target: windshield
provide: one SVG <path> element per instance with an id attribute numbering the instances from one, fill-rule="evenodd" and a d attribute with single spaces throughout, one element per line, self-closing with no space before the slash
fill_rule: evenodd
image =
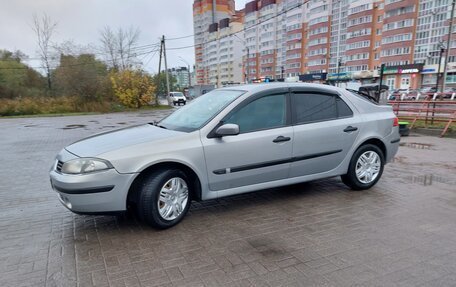
<path id="1" fill-rule="evenodd" d="M 194 100 L 187 105 L 177 110 L 159 123 L 160 126 L 168 129 L 180 131 L 189 132 L 199 129 L 220 112 L 224 108 L 245 92 L 240 90 L 214 90 Z"/>
<path id="2" fill-rule="evenodd" d="M 183 97 L 184 95 L 182 93 L 178 92 L 175 92 L 171 93 L 172 96 L 177 97 Z"/>

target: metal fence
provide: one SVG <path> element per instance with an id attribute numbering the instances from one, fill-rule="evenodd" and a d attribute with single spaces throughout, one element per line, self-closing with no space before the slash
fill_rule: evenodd
<path id="1" fill-rule="evenodd" d="M 393 101 L 389 101 L 389 104 L 392 105 L 394 112 L 400 120 L 411 121 L 410 128 L 413 128 L 417 121 L 419 120 L 423 121 L 425 127 L 431 126 L 435 123 L 444 123 L 444 127 L 440 135 L 442 138 L 446 133 L 452 124 L 456 122 L 456 100 L 395 100 Z"/>

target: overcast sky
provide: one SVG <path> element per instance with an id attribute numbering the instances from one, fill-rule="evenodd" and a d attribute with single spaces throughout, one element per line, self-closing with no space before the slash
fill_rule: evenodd
<path id="1" fill-rule="evenodd" d="M 71 40 L 78 44 L 85 45 L 92 44 L 99 45 L 99 31 L 105 26 L 109 26 L 115 29 L 119 27 L 127 28 L 131 26 L 139 28 L 141 32 L 138 45 L 146 45 L 158 42 L 161 35 L 170 38 L 193 35 L 192 6 L 193 0 L 94 0 L 90 1 L 86 0 L 0 0 L 0 49 L 13 50 L 19 49 L 25 53 L 31 58 L 37 57 L 36 48 L 36 37 L 32 29 L 32 19 L 34 14 L 47 13 L 58 25 L 53 41 L 57 44 L 67 40 Z M 194 64 L 194 52 L 193 48 L 169 51 L 167 56 L 169 67 L 186 65 L 178 58 L 181 57 L 191 64 Z M 143 62 L 147 63 L 146 70 L 156 73 L 158 66 L 158 54 L 151 53 L 140 57 Z M 171 41 L 167 41 L 167 48 L 187 46 L 194 44 L 193 37 Z M 248 0 L 236 0 L 237 9 L 242 8 Z M 29 61 L 30 65 L 39 66 L 37 62 Z"/>

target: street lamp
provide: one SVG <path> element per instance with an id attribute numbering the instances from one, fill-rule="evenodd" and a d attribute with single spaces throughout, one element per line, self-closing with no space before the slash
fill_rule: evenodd
<path id="1" fill-rule="evenodd" d="M 245 81 L 248 85 L 249 82 L 248 77 L 248 70 L 249 52 L 249 48 L 246 43 L 246 41 L 238 36 L 234 33 L 232 35 L 239 39 L 245 47 L 247 52 L 246 59 L 246 61 L 244 63 L 244 73 Z"/>
<path id="2" fill-rule="evenodd" d="M 188 83 L 189 83 L 188 85 L 190 88 L 191 84 L 191 78 L 190 65 L 186 60 L 179 56 L 179 59 L 186 64 L 187 64 L 188 70 Z"/>
<path id="3" fill-rule="evenodd" d="M 337 71 L 337 75 L 336 86 L 339 87 L 339 80 L 340 72 L 340 68 L 342 64 L 342 60 L 339 56 L 338 60 Z"/>

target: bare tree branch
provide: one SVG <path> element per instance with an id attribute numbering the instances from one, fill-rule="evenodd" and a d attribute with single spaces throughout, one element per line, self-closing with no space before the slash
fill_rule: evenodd
<path id="1" fill-rule="evenodd" d="M 33 17 L 33 26 L 32 28 L 36 35 L 37 36 L 38 52 L 41 59 L 42 66 L 46 72 L 48 87 L 50 89 L 52 88 L 51 77 L 51 40 L 52 36 L 56 29 L 57 23 L 52 21 L 50 17 L 46 13 L 39 17 L 35 14 Z"/>
<path id="2" fill-rule="evenodd" d="M 115 32 L 108 26 L 105 26 L 103 30 L 100 33 L 101 49 L 106 55 L 106 60 L 108 65 L 113 68 L 117 70 L 124 70 L 129 68 L 135 64 L 136 53 L 134 48 L 138 41 L 140 33 L 139 29 L 131 27 L 127 30 L 120 28 Z"/>

